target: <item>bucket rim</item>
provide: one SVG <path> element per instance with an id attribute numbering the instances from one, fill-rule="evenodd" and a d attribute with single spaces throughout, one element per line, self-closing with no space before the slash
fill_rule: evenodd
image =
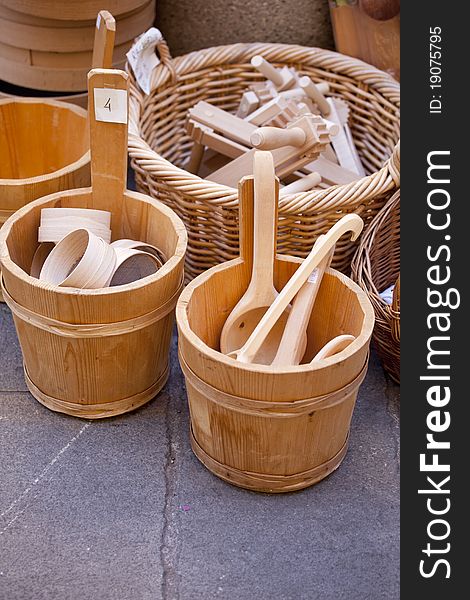
<path id="1" fill-rule="evenodd" d="M 330 267 L 325 272 L 338 278 L 357 295 L 364 317 L 363 325 L 360 333 L 353 342 L 340 352 L 315 364 L 310 363 L 283 367 L 253 363 L 242 363 L 208 346 L 190 327 L 187 310 L 190 300 L 195 289 L 204 285 L 215 273 L 230 269 L 244 263 L 243 258 L 238 258 L 222 263 L 211 268 L 196 277 L 185 287 L 178 300 L 176 307 L 176 321 L 178 326 L 180 338 L 184 337 L 196 350 L 213 362 L 221 364 L 229 368 L 236 368 L 247 372 L 274 375 L 299 374 L 325 369 L 346 360 L 362 349 L 370 341 L 375 321 L 375 315 L 373 307 L 366 293 L 351 279 L 342 273 Z M 276 253 L 276 261 L 293 262 L 301 264 L 302 259 Z M 184 358 L 184 351 L 181 351 Z"/>

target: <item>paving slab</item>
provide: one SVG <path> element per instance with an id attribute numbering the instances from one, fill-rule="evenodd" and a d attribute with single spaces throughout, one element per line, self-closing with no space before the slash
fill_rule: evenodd
<path id="1" fill-rule="evenodd" d="M 399 598 L 398 387 L 387 380 L 374 354 L 360 393 L 352 424 L 350 447 L 343 465 L 327 479 L 308 490 L 284 495 L 257 494 L 228 485 L 208 472 L 191 453 L 188 435 L 188 414 L 184 383 L 176 358 L 176 337 L 172 349 L 172 370 L 169 383 L 154 401 L 134 413 L 103 421 L 88 421 L 50 412 L 22 390 L 21 359 L 8 309 L 2 307 L 1 341 L 9 351 L 0 353 L 0 391 L 0 421 L 2 459 L 0 467 L 0 600 L 209 600 L 213 598 L 248 600 L 252 598 L 290 600 L 394 600 Z"/>
<path id="2" fill-rule="evenodd" d="M 2 350 L 0 361 L 0 392 L 7 391 L 27 391 L 27 387 L 24 380 L 21 353 L 20 347 L 12 321 L 11 313 L 8 307 L 4 303 L 0 302 L 0 349 Z"/>

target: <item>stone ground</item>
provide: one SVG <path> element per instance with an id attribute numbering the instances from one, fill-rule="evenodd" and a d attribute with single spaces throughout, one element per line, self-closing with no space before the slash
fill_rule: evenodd
<path id="1" fill-rule="evenodd" d="M 0 600 L 250 600 L 370 600 L 399 599 L 399 454 L 398 387 L 387 379 L 373 354 L 368 375 L 361 388 L 352 424 L 350 447 L 342 467 L 318 485 L 300 492 L 283 495 L 258 494 L 233 487 L 212 475 L 192 455 L 188 435 L 188 413 L 184 385 L 176 354 L 176 338 L 172 351 L 172 374 L 169 382 L 157 398 L 137 412 L 104 421 L 87 421 L 53 413 L 32 399 L 23 380 L 21 355 L 9 309 L 0 304 L 0 427 L 1 435 L 0 486 Z"/>

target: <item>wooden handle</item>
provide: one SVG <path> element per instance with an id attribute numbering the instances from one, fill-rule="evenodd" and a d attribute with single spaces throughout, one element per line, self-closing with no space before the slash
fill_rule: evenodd
<path id="1" fill-rule="evenodd" d="M 357 214 L 348 214 L 338 221 L 318 242 L 312 249 L 307 257 L 281 291 L 278 296 L 263 316 L 243 347 L 229 356 L 242 362 L 251 363 L 272 328 L 312 272 L 328 254 L 344 233 L 352 232 L 351 240 L 356 240 L 363 228 L 363 220 Z"/>
<path id="2" fill-rule="evenodd" d="M 101 10 L 98 14 L 97 18 L 93 49 L 92 62 L 92 69 L 102 68 L 103 69 L 111 69 L 113 64 L 113 56 L 116 27 L 116 23 L 114 18 L 107 10 Z"/>
<path id="3" fill-rule="evenodd" d="M 158 259 L 153 254 L 130 248 L 114 247 L 116 255 L 116 265 L 109 283 L 110 287 L 128 284 L 154 274 L 158 271 L 161 265 Z"/>
<path id="4" fill-rule="evenodd" d="M 251 60 L 251 65 L 255 68 L 261 73 L 268 79 L 272 81 L 277 87 L 282 87 L 284 80 L 281 73 L 260 55 L 255 55 Z"/>
<path id="5" fill-rule="evenodd" d="M 254 213 L 254 204 L 253 200 L 254 194 L 254 183 L 253 176 L 248 176 L 241 179 L 238 186 L 239 206 L 239 238 L 240 256 L 243 260 L 250 273 L 252 272 L 253 252 Z"/>
<path id="6" fill-rule="evenodd" d="M 304 76 L 299 79 L 299 84 L 301 88 L 305 91 L 306 95 L 310 98 L 317 104 L 320 111 L 323 116 L 327 116 L 331 113 L 331 108 L 326 99 L 313 82 L 308 76 Z"/>
<path id="7" fill-rule="evenodd" d="M 320 263 L 310 276 L 299 291 L 294 300 L 279 346 L 278 350 L 272 364 L 280 366 L 299 365 L 305 351 L 305 343 L 301 343 L 306 339 L 306 331 L 325 270 L 330 266 L 334 253 L 334 246 L 329 253 Z M 318 245 L 323 236 L 319 236 L 315 244 Z"/>
<path id="8" fill-rule="evenodd" d="M 311 364 L 332 356 L 338 353 L 343 350 L 348 346 L 356 339 L 355 336 L 344 334 L 346 335 L 340 335 L 334 338 L 324 345 L 311 361 Z"/>
<path id="9" fill-rule="evenodd" d="M 92 69 L 88 75 L 88 86 L 90 133 L 92 193 L 92 207 L 108 210 L 112 213 L 112 231 L 116 233 L 115 237 L 119 237 L 121 229 L 121 213 L 122 197 L 126 187 L 127 164 L 128 108 L 128 76 L 125 72 L 118 70 Z M 106 122 L 100 119 L 111 119 Z"/>
<path id="10" fill-rule="evenodd" d="M 252 146 L 260 150 L 270 150 L 286 146 L 302 147 L 306 141 L 306 135 L 304 130 L 299 127 L 292 127 L 288 129 L 282 129 L 278 127 L 261 127 L 250 136 L 250 141 Z"/>
<path id="11" fill-rule="evenodd" d="M 283 196 L 290 194 L 303 192 L 308 191 L 317 186 L 322 180 L 321 176 L 318 173 L 314 172 L 302 177 L 301 177 L 292 183 L 280 189 L 280 195 Z"/>
<path id="12" fill-rule="evenodd" d="M 277 200 L 273 159 L 270 152 L 255 152 L 253 160 L 254 186 L 254 222 L 253 245 L 253 267 L 250 287 L 260 291 L 260 293 L 271 290 L 273 286 L 273 275 L 277 225 Z"/>

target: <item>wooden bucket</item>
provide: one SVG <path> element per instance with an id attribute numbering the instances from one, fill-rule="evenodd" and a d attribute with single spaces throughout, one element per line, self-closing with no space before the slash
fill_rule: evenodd
<path id="1" fill-rule="evenodd" d="M 308 343 L 304 361 L 308 362 L 329 339 L 346 332 L 357 337 L 344 351 L 315 365 L 307 364 L 282 369 L 254 364 L 242 364 L 218 352 L 220 332 L 227 317 L 246 289 L 251 276 L 253 216 L 252 209 L 252 178 L 244 180 L 240 189 L 241 229 L 241 257 L 212 268 L 195 278 L 186 288 L 179 299 L 176 312 L 179 331 L 179 358 L 186 381 L 191 419 L 191 442 L 194 453 L 209 470 L 223 479 L 238 486 L 264 492 L 289 492 L 312 485 L 325 477 L 339 466 L 347 450 L 350 422 L 359 386 L 366 374 L 369 344 L 374 322 L 374 312 L 366 294 L 351 280 L 332 268 L 325 273 L 308 329 Z M 278 255 L 275 264 L 275 281 L 277 289 L 281 289 L 302 261 L 297 258 Z"/>
<path id="2" fill-rule="evenodd" d="M 29 202 L 36 199 L 58 191 L 86 186 L 90 185 L 90 162 L 87 114 L 84 109 L 54 100 L 24 99 L 15 98 L 10 100 L 0 100 L 0 228 L 10 215 Z"/>
<path id="3" fill-rule="evenodd" d="M 111 416 L 132 410 L 152 399 L 164 385 L 168 376 L 168 359 L 176 301 L 181 289 L 187 237 L 184 225 L 171 209 L 150 197 L 124 189 L 127 166 L 127 125 L 95 121 L 94 105 L 91 101 L 90 114 L 92 169 L 92 187 L 56 193 L 30 203 L 10 217 L 0 232 L 0 252 L 5 300 L 12 311 L 23 354 L 25 375 L 28 387 L 35 398 L 51 409 L 79 417 L 96 418 Z M 111 225 L 114 239 L 127 238 L 140 240 L 159 247 L 168 259 L 157 273 L 139 281 L 116 287 L 91 290 L 60 287 L 45 283 L 28 275 L 33 256 L 38 245 L 37 239 L 41 208 L 71 207 L 109 210 L 112 214 Z M 127 89 L 127 75 L 119 71 L 94 70 L 89 76 L 93 87 Z"/>

